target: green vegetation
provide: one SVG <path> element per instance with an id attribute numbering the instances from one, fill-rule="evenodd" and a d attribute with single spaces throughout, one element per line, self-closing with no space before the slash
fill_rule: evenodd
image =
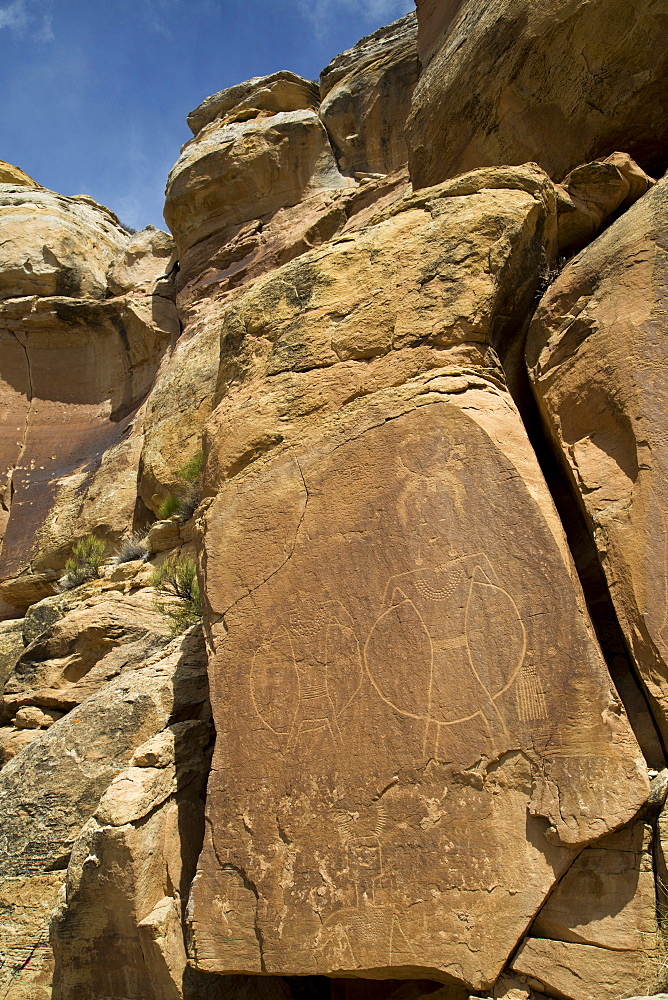
<path id="1" fill-rule="evenodd" d="M 99 568 L 103 560 L 106 546 L 104 542 L 93 535 L 88 535 L 81 539 L 73 546 L 72 555 L 65 564 L 64 576 L 60 579 L 59 584 L 61 590 L 70 590 L 99 576 Z"/>
<path id="2" fill-rule="evenodd" d="M 181 505 L 181 499 L 174 494 L 169 494 L 163 501 L 158 509 L 158 516 L 161 520 L 165 520 L 175 515 L 180 513 Z"/>
<path id="3" fill-rule="evenodd" d="M 202 617 L 202 600 L 194 560 L 186 556 L 170 556 L 154 572 L 151 580 L 152 586 L 163 593 L 179 599 L 180 603 L 172 602 L 168 604 L 161 602 L 157 604 L 158 610 L 172 618 L 172 630 L 175 635 L 180 633 L 192 625 L 199 623 Z"/>
<path id="4" fill-rule="evenodd" d="M 181 482 L 176 493 L 169 494 L 158 508 L 158 515 L 160 519 L 164 520 L 176 515 L 184 522 L 192 517 L 200 501 L 201 493 L 200 488 L 204 457 L 201 449 L 187 462 L 179 469 L 179 478 Z"/>

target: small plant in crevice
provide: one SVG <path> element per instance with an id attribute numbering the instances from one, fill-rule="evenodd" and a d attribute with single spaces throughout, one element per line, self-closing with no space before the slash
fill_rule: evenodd
<path id="1" fill-rule="evenodd" d="M 125 537 L 118 545 L 111 561 L 115 565 L 119 565 L 127 562 L 139 560 L 147 561 L 152 555 L 151 549 L 147 540 L 144 536 L 136 532 Z"/>
<path id="2" fill-rule="evenodd" d="M 536 293 L 536 298 L 540 299 L 550 286 L 558 277 L 569 259 L 568 255 L 562 253 L 551 266 L 545 258 L 543 261 L 539 273 L 538 283 Z"/>
<path id="3" fill-rule="evenodd" d="M 202 603 L 195 562 L 191 557 L 177 555 L 168 557 L 153 573 L 151 581 L 152 586 L 162 593 L 178 600 L 167 603 L 161 601 L 156 604 L 157 609 L 172 620 L 172 631 L 174 635 L 179 634 L 192 625 L 199 623 L 202 617 Z"/>
<path id="4" fill-rule="evenodd" d="M 174 494 L 169 494 L 162 502 L 157 512 L 159 519 L 166 520 L 179 513 L 181 508 L 181 501 L 179 497 Z"/>
<path id="5" fill-rule="evenodd" d="M 103 560 L 106 546 L 104 541 L 92 535 L 88 535 L 76 542 L 72 549 L 72 555 L 65 563 L 64 574 L 58 582 L 58 588 L 61 592 L 73 589 L 99 576 L 99 569 Z"/>
<path id="6" fill-rule="evenodd" d="M 158 509 L 158 517 L 164 520 L 176 515 L 184 522 L 192 517 L 201 499 L 201 481 L 203 466 L 203 452 L 200 450 L 187 462 L 179 470 L 180 483 L 176 492 L 168 495 Z"/>

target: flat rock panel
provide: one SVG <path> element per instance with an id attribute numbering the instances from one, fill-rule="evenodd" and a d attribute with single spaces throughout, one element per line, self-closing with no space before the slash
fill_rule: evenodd
<path id="1" fill-rule="evenodd" d="M 603 663 L 579 611 L 570 573 L 544 516 L 511 462 L 462 406 L 435 392 L 416 405 L 407 392 L 402 404 L 383 412 L 380 399 L 339 426 L 228 484 L 209 510 L 207 529 L 227 556 L 225 570 L 209 563 L 208 595 L 225 624 L 214 627 L 216 653 L 210 668 L 218 738 L 208 797 L 209 827 L 192 901 L 196 963 L 205 971 L 249 971 L 288 974 L 347 973 L 377 977 L 454 979 L 478 988 L 494 981 L 525 926 L 580 845 L 631 816 L 644 797 L 644 784 L 627 725 L 611 695 Z M 251 553 L 267 539 L 266 573 L 260 580 Z"/>

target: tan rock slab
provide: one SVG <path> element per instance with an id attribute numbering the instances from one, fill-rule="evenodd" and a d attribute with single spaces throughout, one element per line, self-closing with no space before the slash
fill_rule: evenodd
<path id="1" fill-rule="evenodd" d="M 430 0 L 417 4 L 421 57 L 430 56 L 413 96 L 413 108 L 405 129 L 411 153 L 411 176 L 416 187 L 433 184 L 467 170 L 486 165 L 537 162 L 557 181 L 577 166 L 623 148 L 648 172 L 665 170 L 668 57 L 664 42 L 668 25 L 668 11 L 649 0 L 640 0 L 631 6 L 624 0 L 555 0 L 547 4 L 529 0 L 448 0 L 439 4 Z"/>
<path id="2" fill-rule="evenodd" d="M 241 122 L 256 118 L 270 116 L 276 113 L 301 110 L 317 110 L 320 102 L 320 96 L 317 84 L 287 70 L 282 70 L 273 74 L 257 77 L 225 89 L 207 98 L 186 117 L 188 125 L 195 136 L 205 127 L 214 121 L 224 123 Z"/>
<path id="3" fill-rule="evenodd" d="M 0 727 L 0 768 L 6 764 L 15 756 L 36 739 L 43 732 L 39 729 L 18 729 L 12 725 Z"/>
<path id="4" fill-rule="evenodd" d="M 180 895 L 189 888 L 203 831 L 203 785 L 208 768 L 207 746 L 211 738 L 211 725 L 201 721 L 186 721 L 170 727 L 136 750 L 132 764 L 115 776 L 76 842 L 67 875 L 66 892 L 52 922 L 52 939 L 55 957 L 53 1000 L 85 995 L 90 1000 L 124 996 L 140 996 L 146 1000 L 196 1000 L 198 993 L 187 993 L 183 988 L 187 959 L 181 920 L 185 899 Z"/>
<path id="5" fill-rule="evenodd" d="M 157 282 L 164 280 L 171 271 L 176 259 L 174 242 L 168 234 L 150 225 L 130 238 L 122 253 L 110 265 L 107 272 L 107 281 L 110 292 L 115 295 L 144 288 L 154 291 Z"/>
<path id="6" fill-rule="evenodd" d="M 55 295 L 104 297 L 107 288 L 106 270 L 112 260 L 128 242 L 129 236 L 112 213 L 89 198 L 67 198 L 34 185 L 0 189 L 0 299 L 31 295 Z"/>
<path id="7" fill-rule="evenodd" d="M 529 982 L 553 996 L 565 997 L 569 1000 L 614 1000 L 637 993 L 639 987 L 651 990 L 657 966 L 654 961 L 633 951 L 618 951 L 587 945 L 529 937 L 525 940 L 513 962 L 512 968 Z"/>
<path id="8" fill-rule="evenodd" d="M 388 173 L 408 163 L 408 149 L 404 136 L 405 121 L 410 111 L 412 93 L 418 76 L 416 13 L 412 13 L 360 40 L 354 47 L 336 56 L 322 72 L 320 78 L 321 107 L 320 116 L 333 142 L 341 168 L 345 173 L 366 172 Z"/>
<path id="9" fill-rule="evenodd" d="M 0 184 L 9 184 L 15 186 L 24 186 L 41 187 L 21 169 L 5 161 L 0 161 Z"/>
<path id="10" fill-rule="evenodd" d="M 207 797 L 207 831 L 189 906 L 193 962 L 202 972 L 349 975 L 375 979 L 429 979 L 476 990 L 491 989 L 534 915 L 582 846 L 631 819 L 648 794 L 646 770 L 592 634 L 560 525 L 505 382 L 499 356 L 535 293 L 541 264 L 557 242 L 555 192 L 543 172 L 530 168 L 483 171 L 385 207 L 363 227 L 308 253 L 257 282 L 228 308 L 223 319 L 217 407 L 206 429 L 206 498 L 199 517 L 201 561 L 211 632 L 210 674 L 217 740 Z"/>
<path id="11" fill-rule="evenodd" d="M 64 878 L 64 872 L 58 871 L 30 877 L 20 877 L 0 879 L 0 989 L 5 1000 L 50 1000 L 53 969 L 53 957 L 49 942 L 48 920 Z"/>
<path id="12" fill-rule="evenodd" d="M 667 402 L 665 373 L 668 367 L 665 332 L 668 310 L 665 290 L 668 262 L 664 231 L 668 185 L 664 178 L 564 269 L 542 300 L 530 329 L 527 345 L 527 361 L 534 390 L 547 430 L 563 460 L 571 485 L 585 512 L 621 628 L 646 690 L 654 717 L 664 736 L 668 733 L 668 472 L 665 447 Z"/>
<path id="13" fill-rule="evenodd" d="M 655 954 L 658 931 L 656 912 L 656 890 L 653 867 L 651 828 L 639 821 L 625 830 L 604 837 L 581 853 L 552 893 L 531 927 L 533 936 L 588 944 L 650 956 Z"/>
<path id="14" fill-rule="evenodd" d="M 225 226 L 256 218 L 300 201 L 307 188 L 342 188 L 347 183 L 338 172 L 325 129 L 314 111 L 302 109 L 277 113 L 265 118 L 230 124 L 214 121 L 183 147 L 182 152 L 167 181 L 165 219 L 175 239 L 180 255 L 195 244 Z"/>
<path id="15" fill-rule="evenodd" d="M 627 154 L 616 152 L 604 160 L 583 165 L 570 172 L 558 188 L 558 218 L 560 250 L 576 251 L 586 245 L 620 208 L 628 208 L 655 183 Z"/>
<path id="16" fill-rule="evenodd" d="M 56 621 L 24 650 L 5 685 L 4 694 L 4 712 L 17 712 L 15 725 L 28 728 L 29 718 L 42 728 L 45 722 L 22 706 L 37 706 L 67 710 L 82 702 L 130 664 L 141 662 L 164 647 L 170 635 L 168 625 L 163 615 L 139 596 L 124 596 L 114 591 L 73 610 Z"/>
<path id="17" fill-rule="evenodd" d="M 0 697 L 5 682 L 13 669 L 16 661 L 24 649 L 22 621 L 18 619 L 0 623 Z"/>

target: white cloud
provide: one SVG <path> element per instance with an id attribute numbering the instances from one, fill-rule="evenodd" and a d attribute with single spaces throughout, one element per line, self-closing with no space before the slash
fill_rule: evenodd
<path id="1" fill-rule="evenodd" d="M 413 0 L 298 0 L 298 5 L 304 16 L 311 24 L 317 37 L 321 38 L 326 35 L 334 19 L 343 15 L 356 16 L 371 28 L 388 23 L 404 15 L 414 8 Z"/>
<path id="2" fill-rule="evenodd" d="M 21 30 L 27 25 L 28 17 L 25 0 L 14 0 L 14 2 L 0 8 L 0 28 L 10 28 L 16 30 Z"/>
<path id="3" fill-rule="evenodd" d="M 48 42 L 54 39 L 51 9 L 52 0 L 12 0 L 12 2 L 0 6 L 0 30 L 6 28 L 21 36 L 39 42 Z"/>

